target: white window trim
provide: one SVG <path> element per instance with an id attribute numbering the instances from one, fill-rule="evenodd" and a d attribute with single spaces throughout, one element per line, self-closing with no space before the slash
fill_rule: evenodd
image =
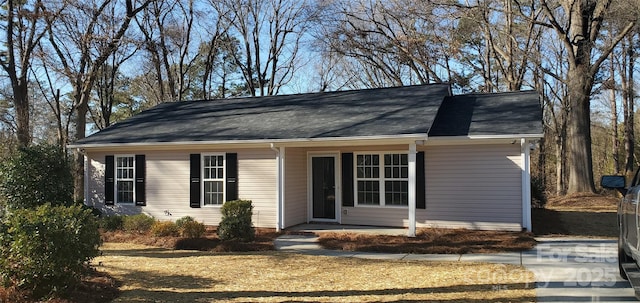
<path id="1" fill-rule="evenodd" d="M 119 155 L 114 155 L 114 204 L 127 205 L 135 205 L 136 195 L 136 159 L 135 155 L 131 154 L 121 154 Z M 118 178 L 118 158 L 133 158 L 133 178 L 129 179 L 123 179 L 121 180 L 132 181 L 133 183 L 133 200 L 130 202 L 120 202 L 118 199 L 119 195 L 118 194 L 118 184 L 121 179 Z"/>
<path id="2" fill-rule="evenodd" d="M 205 207 L 220 208 L 225 203 L 227 190 L 226 187 L 226 174 L 227 176 L 226 169 L 226 162 L 227 160 L 226 153 L 202 153 L 200 161 L 200 175 L 201 179 L 200 186 L 200 203 L 201 207 Z M 204 162 L 206 156 L 223 156 L 223 177 L 216 179 L 207 179 L 205 180 L 204 176 L 205 166 L 205 160 Z M 223 191 L 223 204 L 205 204 L 205 181 L 218 181 L 222 181 Z"/>
<path id="3" fill-rule="evenodd" d="M 386 205 L 386 201 L 385 181 L 405 181 L 409 182 L 409 178 L 393 178 L 387 179 L 384 175 L 384 154 L 404 154 L 408 156 L 407 151 L 362 151 L 354 153 L 353 168 L 353 177 L 354 207 L 371 208 L 390 208 L 407 209 L 409 205 Z M 358 162 L 358 155 L 379 155 L 380 159 L 379 163 L 380 173 L 379 178 L 358 178 L 357 172 Z M 358 181 L 368 181 L 366 180 L 379 181 L 380 204 L 376 205 L 368 204 L 360 204 L 358 200 Z"/>

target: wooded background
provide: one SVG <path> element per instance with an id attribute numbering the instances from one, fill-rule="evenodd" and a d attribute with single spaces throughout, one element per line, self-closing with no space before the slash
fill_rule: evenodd
<path id="1" fill-rule="evenodd" d="M 534 185 L 552 195 L 598 191 L 594 178 L 604 174 L 631 174 L 638 165 L 636 112 L 640 0 L 443 0 L 431 1 L 395 0 L 76 0 L 0 0 L 0 66 L 0 139 L 4 156 L 21 146 L 44 142 L 58 144 L 61 149 L 84 136 L 162 102 L 326 91 L 449 82 L 456 93 L 537 90 L 541 95 L 545 134 L 533 159 Z M 82 197 L 83 157 L 77 150 L 73 152 L 77 199 Z"/>

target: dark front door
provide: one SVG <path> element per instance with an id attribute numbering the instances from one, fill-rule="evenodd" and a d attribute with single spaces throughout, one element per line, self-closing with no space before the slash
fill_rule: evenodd
<path id="1" fill-rule="evenodd" d="M 336 206 L 335 171 L 335 157 L 312 157 L 312 188 L 313 192 L 312 196 L 313 212 L 313 219 L 319 219 L 336 220 Z"/>

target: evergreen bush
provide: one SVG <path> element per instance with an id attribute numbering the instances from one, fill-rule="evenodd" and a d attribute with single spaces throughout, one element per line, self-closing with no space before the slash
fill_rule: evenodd
<path id="1" fill-rule="evenodd" d="M 248 200 L 236 200 L 225 202 L 221 208 L 222 218 L 217 231 L 219 238 L 224 241 L 229 240 L 236 240 L 248 242 L 253 240 L 255 237 L 255 231 L 252 225 L 252 201 Z"/>
<path id="2" fill-rule="evenodd" d="M 156 221 L 151 227 L 150 231 L 154 236 L 163 237 L 179 236 L 180 232 L 179 228 L 178 227 L 174 222 L 168 221 Z"/>
<path id="3" fill-rule="evenodd" d="M 189 216 L 184 216 L 176 220 L 176 222 L 175 222 L 178 227 L 178 228 L 183 229 L 185 223 L 190 222 L 194 222 L 195 220 L 193 217 Z"/>
<path id="4" fill-rule="evenodd" d="M 33 208 L 48 203 L 55 205 L 73 205 L 73 181 L 71 165 L 66 156 L 56 145 L 36 145 L 20 149 L 14 154 L 0 163 L 0 200 L 5 207 L 9 209 Z"/>
<path id="5" fill-rule="evenodd" d="M 100 218 L 99 220 L 100 228 L 101 228 L 108 231 L 113 231 L 122 230 L 123 228 L 123 216 L 117 215 L 113 215 L 109 216 L 105 216 Z"/>
<path id="6" fill-rule="evenodd" d="M 0 225 L 0 277 L 4 287 L 14 287 L 29 292 L 36 298 L 41 298 L 55 294 L 63 294 L 74 287 L 88 268 L 88 262 L 99 254 L 100 237 L 97 220 L 91 212 L 78 205 L 70 206 L 53 206 L 49 203 L 33 209 L 19 209 L 12 211 L 10 215 L 6 216 Z"/>
<path id="7" fill-rule="evenodd" d="M 196 221 L 188 221 L 181 224 L 181 235 L 186 238 L 202 238 L 206 230 L 206 228 L 204 224 Z"/>
<path id="8" fill-rule="evenodd" d="M 130 232 L 147 233 L 151 228 L 155 222 L 155 218 L 142 214 L 136 214 L 138 215 L 126 216 L 123 219 L 123 230 Z"/>

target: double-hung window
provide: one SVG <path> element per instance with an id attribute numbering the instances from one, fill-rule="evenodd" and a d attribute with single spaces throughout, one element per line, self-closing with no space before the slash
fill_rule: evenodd
<path id="1" fill-rule="evenodd" d="M 408 155 L 400 153 L 367 153 L 365 154 L 358 154 L 356 158 L 356 197 L 358 205 L 408 206 Z"/>
<path id="2" fill-rule="evenodd" d="M 105 155 L 104 188 L 104 197 L 105 205 L 115 205 L 116 203 L 126 205 L 146 206 L 146 158 L 144 154 L 136 155 Z"/>
<path id="3" fill-rule="evenodd" d="M 190 154 L 189 160 L 190 164 L 190 170 L 189 207 L 194 208 L 217 206 L 221 206 L 225 201 L 238 200 L 238 160 L 237 153 L 207 153 L 205 154 Z"/>
<path id="4" fill-rule="evenodd" d="M 202 155 L 203 189 L 203 205 L 222 205 L 225 201 L 224 197 L 225 173 L 224 174 L 225 166 L 225 159 L 224 155 L 218 154 L 211 155 Z"/>
<path id="5" fill-rule="evenodd" d="M 116 176 L 115 180 L 116 186 L 116 203 L 133 203 L 135 200 L 135 156 L 116 156 Z"/>

